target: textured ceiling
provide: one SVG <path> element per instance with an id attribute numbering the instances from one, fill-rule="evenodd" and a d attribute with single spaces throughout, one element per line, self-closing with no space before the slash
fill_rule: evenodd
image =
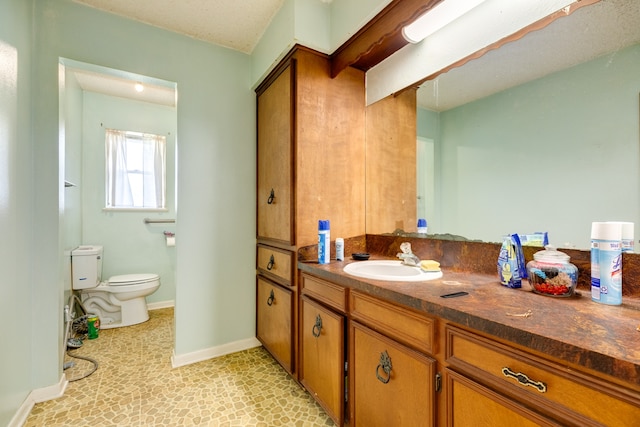
<path id="1" fill-rule="evenodd" d="M 418 92 L 418 105 L 437 111 L 443 111 L 564 69 L 640 42 L 640 0 L 603 0 L 598 3 L 580 9 L 570 16 L 558 20 L 546 28 L 532 33 L 438 77 L 436 86 L 433 81 L 425 83 Z M 72 0 L 95 8 L 246 53 L 251 53 L 284 0 Z M 116 96 L 127 96 L 131 89 L 131 82 L 122 82 L 117 79 L 100 82 L 97 75 L 85 74 L 76 76 L 83 89 L 106 93 L 111 89 L 120 89 Z M 168 105 L 175 100 L 175 94 L 162 87 L 151 87 L 142 94 L 130 95 L 135 98 L 146 97 L 145 101 Z M 327 4 L 333 0 L 317 0 Z"/>
<path id="2" fill-rule="evenodd" d="M 418 92 L 418 106 L 436 111 L 444 111 L 579 64 L 617 51 L 640 42 L 640 0 L 602 0 L 601 2 L 582 8 L 570 15 L 559 19 L 543 29 L 531 33 L 519 40 L 505 45 L 463 65 L 439 76 L 433 81 L 425 82 Z"/>
<path id="3" fill-rule="evenodd" d="M 74 0 L 75 2 L 87 5 L 98 9 L 182 34 L 210 43 L 230 48 L 245 53 L 251 53 L 273 18 L 285 0 Z"/>

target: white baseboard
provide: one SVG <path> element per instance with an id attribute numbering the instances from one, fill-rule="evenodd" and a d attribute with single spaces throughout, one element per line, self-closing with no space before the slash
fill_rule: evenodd
<path id="1" fill-rule="evenodd" d="M 29 415 L 35 404 L 62 397 L 68 384 L 65 374 L 63 373 L 58 383 L 50 386 L 32 390 L 9 423 L 8 427 L 20 427 L 24 425 Z"/>
<path id="2" fill-rule="evenodd" d="M 174 348 L 174 353 L 171 358 L 173 368 L 175 368 L 210 359 L 245 350 L 261 346 L 261 343 L 255 338 L 251 338 L 242 340 L 186 354 L 176 355 Z"/>
<path id="3" fill-rule="evenodd" d="M 148 310 L 153 310 L 167 308 L 174 307 L 175 305 L 175 301 L 173 300 L 166 300 L 168 301 L 163 301 L 157 302 L 147 303 L 147 306 Z"/>

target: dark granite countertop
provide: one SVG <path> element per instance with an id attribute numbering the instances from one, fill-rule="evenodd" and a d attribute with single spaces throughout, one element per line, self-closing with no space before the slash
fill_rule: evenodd
<path id="1" fill-rule="evenodd" d="M 443 278 L 425 282 L 400 282 L 380 281 L 354 277 L 343 272 L 344 267 L 353 260 L 320 265 L 316 262 L 299 261 L 298 268 L 302 271 L 352 289 L 426 313 L 520 345 L 537 352 L 622 380 L 640 390 L 640 328 L 640 306 L 637 299 L 623 300 L 622 306 L 610 306 L 592 302 L 588 293 L 580 290 L 581 296 L 565 298 L 555 298 L 538 295 L 530 292 L 528 283 L 523 283 L 522 289 L 510 289 L 500 285 L 497 275 L 456 271 L 443 267 Z M 441 298 L 440 295 L 464 290 L 470 295 L 454 298 Z M 527 317 L 517 316 L 530 310 L 531 314 Z M 383 256 L 377 257 L 371 259 L 389 259 Z"/>

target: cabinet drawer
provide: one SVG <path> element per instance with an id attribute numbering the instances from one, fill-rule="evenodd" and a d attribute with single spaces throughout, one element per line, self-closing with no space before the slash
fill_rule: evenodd
<path id="1" fill-rule="evenodd" d="M 453 371 L 445 369 L 446 381 L 445 385 L 447 405 L 447 411 L 446 418 L 450 426 L 461 426 L 522 427 L 557 426 L 562 425 L 526 407 Z"/>
<path id="2" fill-rule="evenodd" d="M 435 370 L 436 361 L 378 333 L 356 322 L 350 322 L 350 377 L 351 425 L 367 427 L 404 427 L 435 426 Z"/>
<path id="3" fill-rule="evenodd" d="M 277 361 L 289 372 L 293 372 L 293 326 L 292 322 L 293 316 L 293 292 L 262 277 L 257 276 L 257 298 L 256 302 L 257 322 L 256 336 Z"/>
<path id="4" fill-rule="evenodd" d="M 342 425 L 344 417 L 345 353 L 345 327 L 344 316 L 336 313 L 303 295 L 301 302 L 300 351 L 300 366 L 299 371 L 300 381 L 305 387 L 316 399 L 338 426 Z"/>
<path id="5" fill-rule="evenodd" d="M 372 328 L 427 354 L 434 354 L 435 321 L 420 315 L 358 292 L 350 292 L 350 310 L 352 318 L 366 324 Z"/>
<path id="6" fill-rule="evenodd" d="M 260 273 L 282 284 L 290 286 L 292 285 L 292 272 L 294 252 L 262 245 L 258 245 L 257 250 L 257 268 Z"/>
<path id="7" fill-rule="evenodd" d="M 343 287 L 302 273 L 301 282 L 301 290 L 302 294 L 308 295 L 319 301 L 324 303 L 338 310 L 343 313 L 346 312 L 346 300 L 347 290 Z"/>
<path id="8" fill-rule="evenodd" d="M 636 425 L 640 419 L 640 397 L 638 393 L 613 386 L 604 381 L 497 342 L 451 326 L 446 327 L 446 361 L 452 368 L 464 371 L 485 383 L 529 404 L 533 404 L 541 411 L 567 421 L 568 424 L 587 425 L 627 426 Z"/>

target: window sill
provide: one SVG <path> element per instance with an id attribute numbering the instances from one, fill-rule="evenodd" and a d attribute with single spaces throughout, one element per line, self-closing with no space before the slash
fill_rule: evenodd
<path id="1" fill-rule="evenodd" d="M 103 211 L 114 212 L 169 212 L 169 208 L 119 208 L 121 207 L 113 208 L 106 208 L 106 207 L 101 210 Z"/>

